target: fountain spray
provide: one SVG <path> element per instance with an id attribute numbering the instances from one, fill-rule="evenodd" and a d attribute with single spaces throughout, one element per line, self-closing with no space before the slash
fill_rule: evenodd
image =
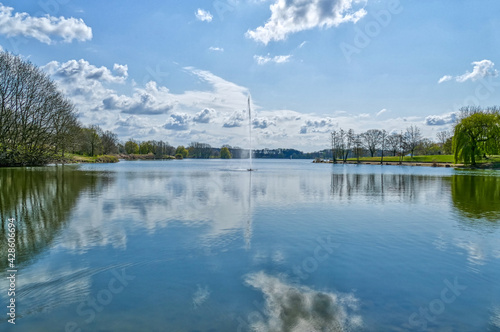
<path id="1" fill-rule="evenodd" d="M 248 170 L 249 171 L 253 171 L 252 164 L 252 126 L 251 107 L 251 98 L 249 94 L 248 99 L 248 109 L 249 127 L 249 139 L 250 143 L 249 152 L 249 158 L 250 166 Z"/>

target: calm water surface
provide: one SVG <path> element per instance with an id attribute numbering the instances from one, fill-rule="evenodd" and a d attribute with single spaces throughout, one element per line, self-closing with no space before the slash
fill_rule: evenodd
<path id="1" fill-rule="evenodd" d="M 255 161 L 256 172 L 247 172 L 245 161 L 185 160 L 181 161 L 126 161 L 115 164 L 15 169 L 0 169 L 1 238 L 6 238 L 7 218 L 17 219 L 16 326 L 7 323 L 7 241 L 0 243 L 0 305 L 3 309 L 0 331 L 301 331 L 500 331 L 500 172 L 455 170 L 442 168 L 313 164 L 309 161 Z"/>

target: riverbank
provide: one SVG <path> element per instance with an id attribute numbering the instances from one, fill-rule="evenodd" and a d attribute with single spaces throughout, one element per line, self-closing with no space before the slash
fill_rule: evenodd
<path id="1" fill-rule="evenodd" d="M 416 162 L 414 161 L 410 162 L 404 161 L 400 162 L 386 161 L 381 162 L 379 161 L 365 161 L 347 160 L 346 162 L 342 161 L 337 161 L 336 164 L 353 164 L 376 165 L 382 165 L 401 166 L 399 165 L 406 166 L 415 166 L 438 167 L 449 167 L 456 168 L 465 166 L 464 164 L 460 164 L 437 162 Z M 313 163 L 333 163 L 333 161 L 329 160 L 314 160 Z"/>
<path id="2" fill-rule="evenodd" d="M 341 161 L 337 161 L 336 164 L 353 164 L 376 165 L 405 166 L 441 167 L 452 168 L 461 168 L 484 169 L 500 169 L 500 156 L 494 156 L 488 159 L 479 161 L 475 166 L 452 162 L 454 156 L 443 155 L 445 156 L 437 156 L 437 158 L 431 158 L 435 156 L 425 156 L 405 157 L 405 160 L 399 161 L 399 157 L 385 157 L 382 162 L 380 157 L 376 158 L 370 158 L 366 157 L 362 158 L 358 161 L 357 159 L 349 159 L 345 162 Z M 331 160 L 317 159 L 312 162 L 315 163 L 334 163 Z"/>
<path id="3" fill-rule="evenodd" d="M 156 156 L 152 154 L 141 155 L 139 154 L 129 154 L 131 155 L 123 154 L 102 155 L 98 156 L 85 156 L 73 154 L 67 154 L 63 157 L 59 157 L 52 161 L 51 164 L 67 164 L 90 163 L 117 163 L 121 160 L 172 160 L 176 158 L 172 156 L 165 156 L 161 159 L 156 158 Z"/>
<path id="4" fill-rule="evenodd" d="M 119 162 L 119 158 L 115 155 L 88 156 L 77 155 L 73 154 L 67 154 L 63 157 L 61 156 L 51 161 L 51 164 L 67 164 L 90 163 L 115 163 Z"/>

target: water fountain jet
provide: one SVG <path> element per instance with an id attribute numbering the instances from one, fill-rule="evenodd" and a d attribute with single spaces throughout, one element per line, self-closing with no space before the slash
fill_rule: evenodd
<path id="1" fill-rule="evenodd" d="M 252 125 L 251 106 L 251 99 L 249 95 L 248 97 L 248 108 L 249 128 L 249 141 L 250 145 L 249 150 L 249 161 L 250 165 L 247 171 L 252 171 L 256 170 L 252 168 Z"/>

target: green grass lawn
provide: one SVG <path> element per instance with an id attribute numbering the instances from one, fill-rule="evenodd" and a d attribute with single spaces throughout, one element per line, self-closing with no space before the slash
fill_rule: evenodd
<path id="1" fill-rule="evenodd" d="M 431 162 L 446 163 L 454 163 L 454 159 L 453 155 L 421 155 L 423 156 L 405 157 L 403 159 L 404 162 L 426 162 L 433 163 Z M 359 161 L 376 162 L 380 162 L 382 157 L 362 157 Z M 384 156 L 384 162 L 399 162 L 400 160 L 398 156 L 394 157 L 395 156 Z M 356 161 L 356 158 L 349 158 L 348 161 Z"/>
<path id="2" fill-rule="evenodd" d="M 404 157 L 403 162 L 414 162 L 431 163 L 435 162 L 440 163 L 454 163 L 454 155 L 419 155 L 421 156 L 408 157 Z M 500 156 L 491 156 L 487 159 L 477 160 L 477 164 L 494 163 L 492 164 L 500 163 Z M 372 162 L 380 162 L 382 157 L 362 157 L 359 161 Z M 384 162 L 399 162 L 399 157 L 389 156 L 384 156 Z M 356 161 L 356 158 L 349 158 L 348 161 Z"/>

